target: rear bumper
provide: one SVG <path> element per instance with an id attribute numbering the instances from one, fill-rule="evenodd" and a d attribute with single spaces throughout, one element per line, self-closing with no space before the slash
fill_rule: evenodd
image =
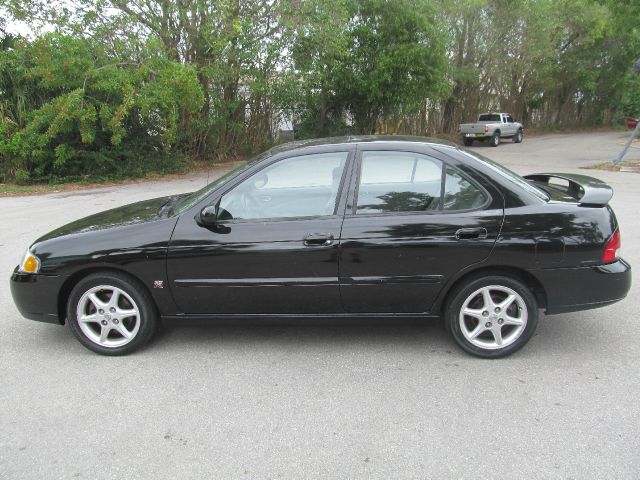
<path id="1" fill-rule="evenodd" d="M 468 139 L 482 141 L 486 140 L 492 137 L 490 136 L 492 135 L 481 133 L 483 134 L 474 134 L 476 133 L 470 134 L 462 133 L 461 135 L 464 139 Z"/>
<path id="2" fill-rule="evenodd" d="M 547 269 L 536 272 L 538 277 L 545 289 L 547 298 L 547 314 L 563 313 L 598 308 L 612 304 L 625 298 L 631 287 L 631 266 L 620 258 L 615 262 L 606 265 L 587 267 Z"/>
<path id="3" fill-rule="evenodd" d="M 35 274 L 27 274 L 19 272 L 16 266 L 10 280 L 10 288 L 14 302 L 20 313 L 26 318 L 33 320 L 57 324 L 62 323 L 58 313 L 58 296 L 62 285 L 66 277 L 62 276 Z"/>

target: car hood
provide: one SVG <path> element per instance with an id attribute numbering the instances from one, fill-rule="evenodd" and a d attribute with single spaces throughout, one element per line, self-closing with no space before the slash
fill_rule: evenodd
<path id="1" fill-rule="evenodd" d="M 40 238 L 34 243 L 37 243 L 59 237 L 93 231 L 149 222 L 165 217 L 167 208 L 162 208 L 176 198 L 172 196 L 165 196 L 126 205 L 92 215 L 75 221 L 54 230 Z"/>

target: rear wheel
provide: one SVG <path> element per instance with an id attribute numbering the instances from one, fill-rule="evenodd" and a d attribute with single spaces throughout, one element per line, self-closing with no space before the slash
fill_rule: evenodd
<path id="1" fill-rule="evenodd" d="M 497 147 L 500 143 L 500 134 L 499 132 L 495 132 L 490 139 L 490 146 L 493 147 Z"/>
<path id="2" fill-rule="evenodd" d="M 450 333 L 459 346 L 469 353 L 482 358 L 498 358 L 511 354 L 524 346 L 534 333 L 538 322 L 538 309 L 536 299 L 528 287 L 515 278 L 497 275 L 472 279 L 456 288 L 452 294 L 445 313 L 445 320 Z"/>
<path id="3" fill-rule="evenodd" d="M 523 130 L 521 129 L 519 129 L 517 133 L 514 135 L 512 139 L 514 143 L 521 143 L 523 140 Z"/>
<path id="4" fill-rule="evenodd" d="M 463 142 L 466 147 L 468 147 L 472 146 L 474 140 L 471 138 L 465 138 L 467 137 L 463 138 Z"/>
<path id="5" fill-rule="evenodd" d="M 104 355 L 124 355 L 132 352 L 141 347 L 149 341 L 156 329 L 157 315 L 153 302 L 148 292 L 134 279 L 122 274 L 113 272 L 91 274 L 80 281 L 71 292 L 67 307 L 67 317 L 70 329 L 79 341 L 88 349 Z"/>

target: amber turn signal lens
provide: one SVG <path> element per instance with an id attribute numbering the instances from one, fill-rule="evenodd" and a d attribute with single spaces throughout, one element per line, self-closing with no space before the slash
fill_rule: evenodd
<path id="1" fill-rule="evenodd" d="M 20 266 L 20 271 L 27 273 L 36 273 L 39 271 L 40 265 L 38 258 L 29 252 L 27 252 Z"/>

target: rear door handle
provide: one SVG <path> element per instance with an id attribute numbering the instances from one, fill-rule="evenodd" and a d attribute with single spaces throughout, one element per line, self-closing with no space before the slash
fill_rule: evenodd
<path id="1" fill-rule="evenodd" d="M 455 237 L 457 240 L 474 239 L 483 239 L 487 238 L 487 230 L 481 226 L 477 228 L 461 228 L 455 232 Z"/>
<path id="2" fill-rule="evenodd" d="M 309 233 L 304 235 L 303 240 L 303 244 L 306 246 L 329 246 L 333 244 L 334 238 L 333 234 L 329 233 Z"/>

